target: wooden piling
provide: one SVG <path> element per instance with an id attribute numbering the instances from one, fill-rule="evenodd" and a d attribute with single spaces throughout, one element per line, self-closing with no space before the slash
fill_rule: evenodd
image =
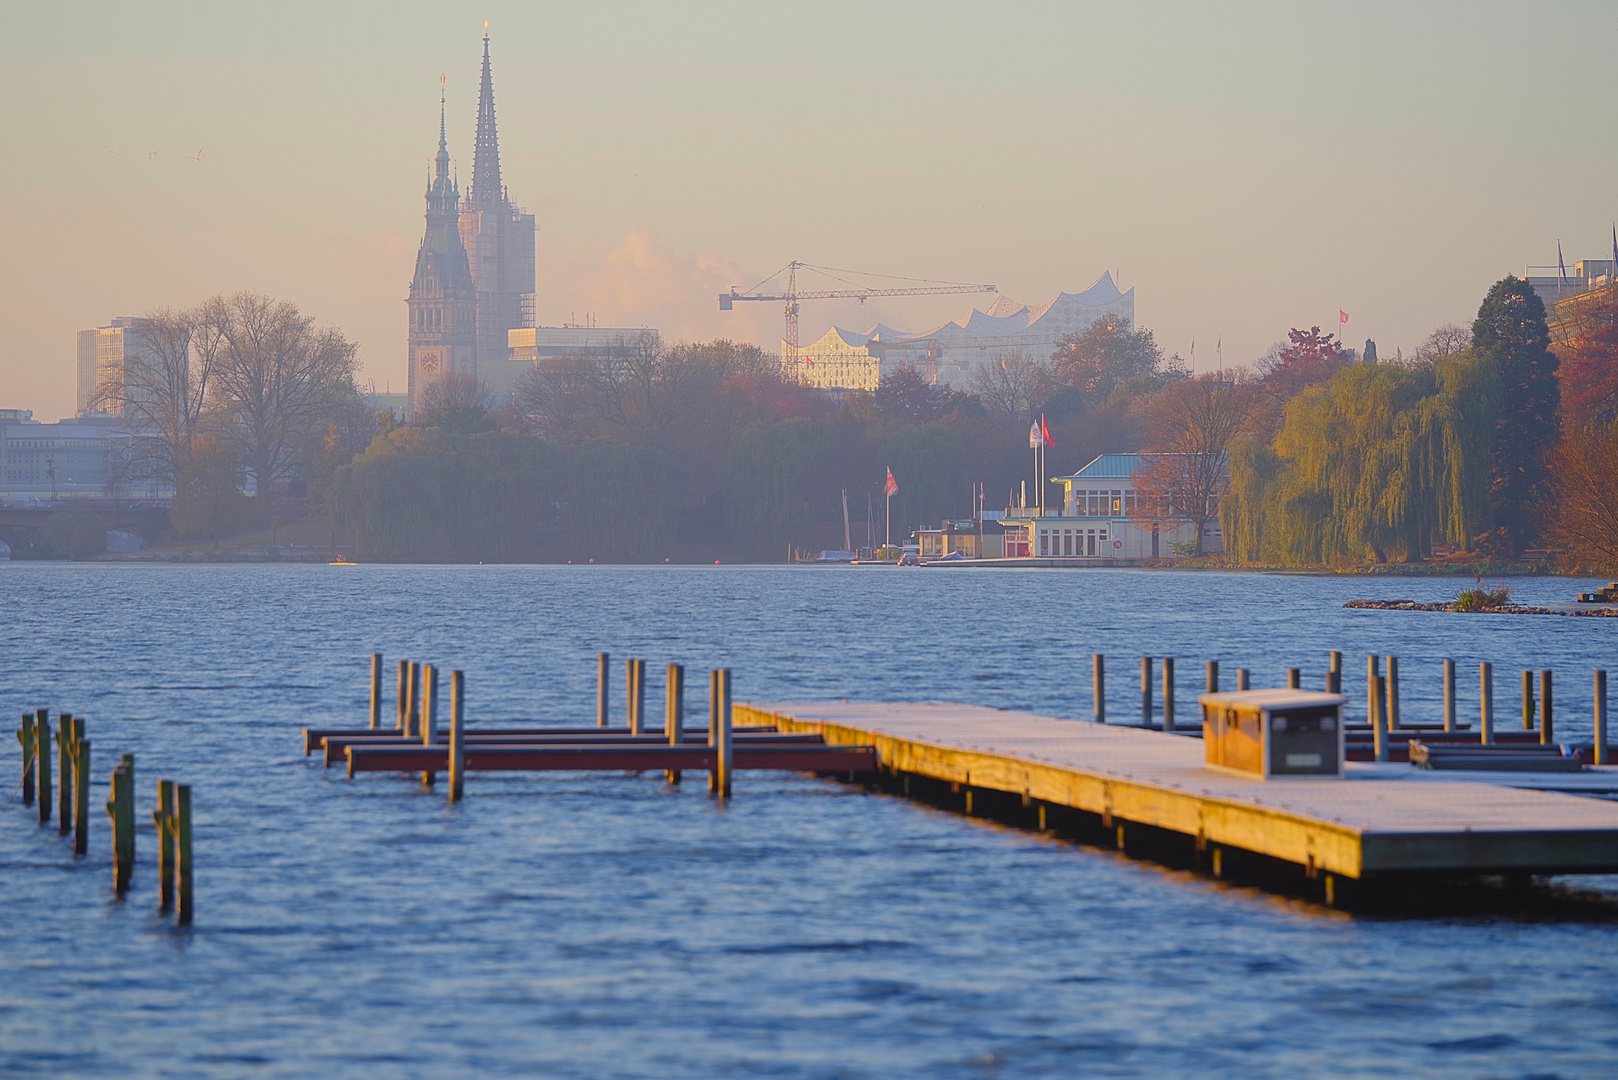
<path id="1" fill-rule="evenodd" d="M 1141 659 L 1141 725 L 1150 727 L 1152 718 L 1153 694 L 1152 686 L 1153 666 L 1152 658 L 1144 655 Z"/>
<path id="2" fill-rule="evenodd" d="M 717 670 L 710 670 L 709 687 L 709 711 L 708 744 L 710 748 L 718 749 L 719 745 L 720 704 L 719 675 Z M 709 772 L 709 795 L 715 795 L 718 790 L 718 772 L 716 767 Z"/>
<path id="3" fill-rule="evenodd" d="M 1239 691 L 1245 691 L 1250 689 L 1250 673 L 1248 669 L 1244 668 L 1237 668 L 1237 685 L 1236 689 Z"/>
<path id="4" fill-rule="evenodd" d="M 429 746 L 436 744 L 436 710 L 437 692 L 436 669 L 434 665 L 423 665 L 422 672 L 423 683 L 422 690 L 422 711 L 420 721 L 422 744 Z M 421 778 L 423 785 L 429 787 L 434 785 L 436 777 L 433 771 L 422 771 Z"/>
<path id="5" fill-rule="evenodd" d="M 1376 681 L 1380 675 L 1379 658 L 1374 655 L 1367 655 L 1367 716 L 1370 717 L 1377 709 L 1377 685 Z"/>
<path id="6" fill-rule="evenodd" d="M 111 821 L 115 893 L 121 896 L 130 889 L 135 859 L 134 759 L 133 755 L 125 754 L 111 772 L 110 796 L 105 808 Z"/>
<path id="7" fill-rule="evenodd" d="M 1342 690 L 1342 652 L 1332 650 L 1329 654 L 1329 667 L 1327 685 L 1328 692 L 1341 694 Z"/>
<path id="8" fill-rule="evenodd" d="M 1607 671 L 1598 668 L 1594 673 L 1593 747 L 1594 765 L 1608 765 L 1607 732 Z"/>
<path id="9" fill-rule="evenodd" d="M 407 738 L 418 736 L 421 729 L 421 662 L 412 661 L 409 666 L 408 687 L 408 702 L 406 720 L 406 729 L 404 733 Z"/>
<path id="10" fill-rule="evenodd" d="M 718 706 L 719 710 L 718 722 L 719 742 L 716 755 L 717 795 L 720 799 L 729 799 L 732 793 L 733 748 L 731 670 L 727 668 L 717 671 Z"/>
<path id="11" fill-rule="evenodd" d="M 1400 705 L 1399 676 L 1398 657 L 1390 655 L 1386 657 L 1385 696 L 1385 715 L 1386 725 L 1391 737 L 1391 732 L 1400 729 Z"/>
<path id="12" fill-rule="evenodd" d="M 1163 697 L 1162 716 L 1162 730 L 1172 733 L 1175 729 L 1175 690 L 1174 683 L 1175 661 L 1173 657 L 1163 657 L 1162 662 L 1162 693 Z"/>
<path id="13" fill-rule="evenodd" d="M 604 728 L 608 726 L 609 720 L 609 669 L 610 657 L 608 653 L 603 652 L 598 655 L 598 727 Z"/>
<path id="14" fill-rule="evenodd" d="M 451 670 L 451 701 L 450 736 L 448 762 L 449 772 L 449 802 L 454 803 L 460 801 L 464 793 L 464 739 L 465 735 L 464 712 L 464 686 L 463 673 L 458 670 Z"/>
<path id="15" fill-rule="evenodd" d="M 1291 689 L 1297 689 L 1301 688 L 1301 669 L 1294 667 L 1287 668 L 1287 686 Z"/>
<path id="16" fill-rule="evenodd" d="M 378 729 L 380 725 L 383 656 L 380 652 L 376 652 L 371 655 L 371 670 L 369 716 L 369 728 Z"/>
<path id="17" fill-rule="evenodd" d="M 1103 654 L 1097 653 L 1092 655 L 1093 685 L 1093 718 L 1096 723 L 1106 723 L 1105 678 L 1105 658 Z"/>
<path id="18" fill-rule="evenodd" d="M 73 828 L 73 802 L 76 792 L 73 773 L 77 763 L 74 738 L 77 726 L 71 714 L 61 713 L 59 717 L 57 734 L 58 752 L 58 835 L 67 835 Z"/>
<path id="19" fill-rule="evenodd" d="M 1535 727 L 1535 711 L 1534 678 L 1532 670 L 1525 670 L 1521 672 L 1522 686 L 1522 718 L 1524 731 L 1532 731 Z"/>
<path id="20" fill-rule="evenodd" d="M 641 659 L 628 659 L 626 663 L 626 688 L 628 727 L 632 736 L 642 735 L 645 698 L 644 685 L 645 661 Z"/>
<path id="21" fill-rule="evenodd" d="M 1544 745 L 1550 745 L 1554 743 L 1552 670 L 1551 669 L 1540 670 L 1540 742 Z"/>
<path id="22" fill-rule="evenodd" d="M 396 728 L 403 734 L 407 734 L 406 719 L 407 721 L 409 669 L 408 661 L 400 660 L 398 664 L 397 687 L 397 709 Z"/>
<path id="23" fill-rule="evenodd" d="M 1219 661 L 1211 660 L 1206 662 L 1206 693 L 1219 693 Z"/>
<path id="24" fill-rule="evenodd" d="M 1444 731 L 1451 732 L 1456 731 L 1456 700 L 1455 663 L 1453 659 L 1446 658 L 1443 662 L 1443 689 Z"/>
<path id="25" fill-rule="evenodd" d="M 192 922 L 194 911 L 192 847 L 192 811 L 191 788 L 190 784 L 176 784 L 174 788 L 175 844 L 177 869 L 178 899 L 177 923 L 186 926 Z"/>
<path id="26" fill-rule="evenodd" d="M 175 864 L 174 831 L 172 823 L 173 791 L 174 783 L 167 779 L 159 779 L 157 783 L 157 807 L 151 815 L 157 832 L 158 844 L 158 870 L 160 893 L 160 911 L 166 912 L 172 908 L 174 901 L 174 874 Z"/>
<path id="27" fill-rule="evenodd" d="M 23 806 L 31 806 L 34 801 L 35 775 L 34 716 L 30 711 L 22 714 L 20 729 L 17 734 L 21 747 L 21 798 Z"/>
<path id="28" fill-rule="evenodd" d="M 1371 681 L 1370 709 L 1373 732 L 1375 761 L 1384 762 L 1389 761 L 1388 735 L 1383 703 L 1385 699 L 1386 689 L 1385 676 L 1374 675 Z"/>
<path id="29" fill-rule="evenodd" d="M 1480 744 L 1489 745 L 1493 743 L 1493 689 L 1492 666 L 1491 662 L 1480 662 Z"/>
<path id="30" fill-rule="evenodd" d="M 52 742 L 48 712 L 45 708 L 36 711 L 35 734 L 35 755 L 37 767 L 38 793 L 38 821 L 40 825 L 48 824 L 51 818 L 52 794 Z"/>
<path id="31" fill-rule="evenodd" d="M 684 684 L 684 665 L 671 663 L 667 665 L 666 682 L 665 735 L 670 746 L 681 746 L 683 738 Z M 665 779 L 670 784 L 681 784 L 682 775 L 680 770 L 665 770 Z"/>
<path id="32" fill-rule="evenodd" d="M 78 856 L 88 855 L 88 806 L 89 802 L 91 741 L 83 738 L 75 738 L 74 745 L 74 854 Z"/>

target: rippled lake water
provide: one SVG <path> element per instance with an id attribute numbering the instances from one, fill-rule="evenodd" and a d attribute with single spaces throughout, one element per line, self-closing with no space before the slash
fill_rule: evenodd
<path id="1" fill-rule="evenodd" d="M 401 777 L 327 772 L 301 754 L 302 726 L 363 724 L 371 650 L 465 670 L 471 724 L 593 722 L 595 653 L 665 662 L 734 668 L 737 698 L 949 699 L 1087 718 L 1090 652 L 1114 655 L 1113 715 L 1130 719 L 1140 654 L 1180 656 L 1181 702 L 1193 702 L 1205 658 L 1254 669 L 1254 685 L 1277 684 L 1291 665 L 1317 686 L 1330 648 L 1344 651 L 1351 699 L 1362 697 L 1365 653 L 1400 655 L 1405 716 L 1438 715 L 1440 658 L 1459 661 L 1463 709 L 1475 709 L 1477 661 L 1494 661 L 1501 723 L 1512 724 L 1520 669 L 1556 668 L 1558 733 L 1588 738 L 1591 668 L 1618 667 L 1618 620 L 1343 610 L 1350 597 L 1449 598 L 1464 582 L 1185 572 L 767 567 L 492 567 L 158 566 L 1 563 L 0 703 L 14 716 L 42 704 L 86 717 L 95 755 L 91 855 L 80 860 L 13 798 L 0 815 L 0 1074 L 23 1077 L 1323 1077 L 1606 1077 L 1618 1075 L 1618 879 L 1557 879 L 1520 910 L 1464 919 L 1350 916 L 807 777 L 741 773 L 731 805 L 710 802 L 700 781 L 673 790 L 652 774 L 473 775 L 459 807 Z M 156 914 L 153 833 L 143 829 L 134 892 L 113 900 L 104 803 L 107 771 L 120 752 L 136 754 L 140 818 L 160 774 L 195 786 L 198 921 L 186 932 Z M 1565 600 L 1588 582 L 1533 578 L 1515 582 L 1526 602 Z M 0 746 L 0 787 L 16 792 L 19 754 Z"/>

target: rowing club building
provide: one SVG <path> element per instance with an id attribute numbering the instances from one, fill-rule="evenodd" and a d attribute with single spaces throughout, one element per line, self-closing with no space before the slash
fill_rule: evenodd
<path id="1" fill-rule="evenodd" d="M 1102 454 L 1072 475 L 1051 478 L 1064 488 L 1061 510 L 1010 507 L 999 523 L 1004 528 L 1003 557 L 1070 560 L 1120 560 L 1169 559 L 1189 556 L 1195 549 L 1195 524 L 1182 519 L 1148 520 L 1133 516 L 1139 503 L 1136 476 L 1145 466 L 1139 454 Z M 1203 553 L 1218 554 L 1225 550 L 1217 518 L 1204 526 Z"/>

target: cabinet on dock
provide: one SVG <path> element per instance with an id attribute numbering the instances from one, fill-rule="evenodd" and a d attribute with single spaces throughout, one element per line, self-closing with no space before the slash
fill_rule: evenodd
<path id="1" fill-rule="evenodd" d="M 1264 778 L 1299 777 L 1342 777 L 1344 765 L 1343 695 L 1292 689 L 1263 689 L 1201 695 L 1206 762 L 1211 768 Z"/>

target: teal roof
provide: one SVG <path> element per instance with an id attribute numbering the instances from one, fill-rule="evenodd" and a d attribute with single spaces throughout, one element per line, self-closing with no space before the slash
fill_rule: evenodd
<path id="1" fill-rule="evenodd" d="M 1057 482 L 1096 480 L 1130 479 L 1140 467 L 1140 458 L 1138 454 L 1128 453 L 1124 454 L 1101 454 L 1072 476 L 1054 477 Z"/>

